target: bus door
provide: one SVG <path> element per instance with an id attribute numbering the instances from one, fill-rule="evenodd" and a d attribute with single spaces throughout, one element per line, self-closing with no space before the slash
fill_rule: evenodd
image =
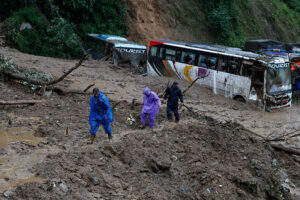
<path id="1" fill-rule="evenodd" d="M 229 94 L 230 96 L 230 91 L 232 91 L 232 80 L 229 72 L 230 70 L 230 65 L 229 61 L 227 57 L 221 57 L 219 58 L 218 67 L 218 71 L 216 72 L 217 86 L 218 91 L 217 89 L 218 94 L 225 95 L 223 96 L 228 97 Z"/>
<path id="2" fill-rule="evenodd" d="M 254 87 L 251 86 L 253 86 L 253 82 L 252 81 L 254 76 L 253 75 L 253 68 L 254 62 L 252 61 L 248 61 L 244 60 L 242 63 L 242 69 L 241 73 L 244 78 L 243 88 L 244 90 L 244 94 L 246 98 L 246 100 L 254 101 L 256 102 L 258 98 L 257 93 Z"/>

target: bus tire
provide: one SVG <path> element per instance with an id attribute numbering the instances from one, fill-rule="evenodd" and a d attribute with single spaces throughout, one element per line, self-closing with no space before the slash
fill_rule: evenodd
<path id="1" fill-rule="evenodd" d="M 246 101 L 244 97 L 237 95 L 239 96 L 235 96 L 233 99 L 236 101 L 242 102 L 245 103 Z"/>

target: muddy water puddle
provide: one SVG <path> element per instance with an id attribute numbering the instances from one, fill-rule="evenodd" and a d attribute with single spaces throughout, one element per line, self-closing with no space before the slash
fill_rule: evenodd
<path id="1" fill-rule="evenodd" d="M 35 137 L 34 134 L 34 130 L 29 128 L 23 127 L 13 127 L 9 128 L 6 122 L 0 122 L 0 192 L 8 190 L 11 190 L 15 187 L 26 183 L 35 182 L 43 182 L 44 180 L 37 177 L 29 170 L 36 164 L 43 161 L 44 158 L 50 153 L 56 152 L 52 149 L 45 149 L 37 147 L 38 143 L 42 141 L 45 138 Z M 14 121 L 19 122 L 19 120 L 25 121 L 38 121 L 38 118 L 29 118 L 19 117 L 14 119 Z"/>
<path id="2" fill-rule="evenodd" d="M 20 142 L 25 142 L 31 145 L 35 146 L 43 139 L 34 136 L 34 131 L 24 127 L 20 127 L 4 128 L 3 125 L 0 125 L 0 148 L 6 148 L 10 145 L 9 144 Z"/>

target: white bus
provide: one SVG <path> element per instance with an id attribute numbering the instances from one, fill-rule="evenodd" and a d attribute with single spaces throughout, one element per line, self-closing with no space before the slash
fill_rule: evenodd
<path id="1" fill-rule="evenodd" d="M 150 40 L 147 64 L 147 72 L 149 76 L 163 76 L 174 77 L 192 82 L 199 77 L 201 77 L 196 83 L 212 89 L 215 94 L 220 94 L 232 99 L 250 102 L 256 104 L 263 109 L 269 111 L 273 111 L 291 107 L 292 94 L 291 81 L 291 71 L 288 63 L 284 58 L 278 57 L 271 57 L 244 51 L 240 49 L 214 45 L 181 42 L 166 40 Z"/>

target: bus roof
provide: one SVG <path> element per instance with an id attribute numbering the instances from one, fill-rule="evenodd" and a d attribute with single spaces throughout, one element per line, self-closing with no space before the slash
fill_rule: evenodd
<path id="1" fill-rule="evenodd" d="M 126 48 L 141 49 L 147 49 L 147 47 L 143 45 L 137 44 L 130 42 L 126 43 L 114 43 L 114 46 L 117 48 L 122 48 L 122 47 Z"/>
<path id="2" fill-rule="evenodd" d="M 88 37 L 92 37 L 92 38 L 104 41 L 124 41 L 124 42 L 128 41 L 127 39 L 119 36 L 114 35 L 100 34 L 88 34 Z"/>
<path id="3" fill-rule="evenodd" d="M 201 43 L 195 43 L 183 42 L 168 40 L 160 39 L 158 40 L 152 40 L 173 46 L 181 47 L 184 48 L 188 48 L 196 50 L 201 50 L 201 49 L 211 53 L 221 54 L 229 56 L 238 57 L 246 59 L 255 59 L 255 60 L 259 59 L 263 61 L 268 62 L 274 59 L 269 56 L 246 51 L 244 51 L 240 48 L 228 47 L 220 45 L 209 44 Z"/>
<path id="4" fill-rule="evenodd" d="M 273 49 L 286 50 L 286 46 L 285 43 L 279 41 L 267 39 L 264 39 L 260 40 L 250 40 L 245 42 L 244 50 L 248 51 L 252 51 L 256 52 L 267 49 Z"/>

